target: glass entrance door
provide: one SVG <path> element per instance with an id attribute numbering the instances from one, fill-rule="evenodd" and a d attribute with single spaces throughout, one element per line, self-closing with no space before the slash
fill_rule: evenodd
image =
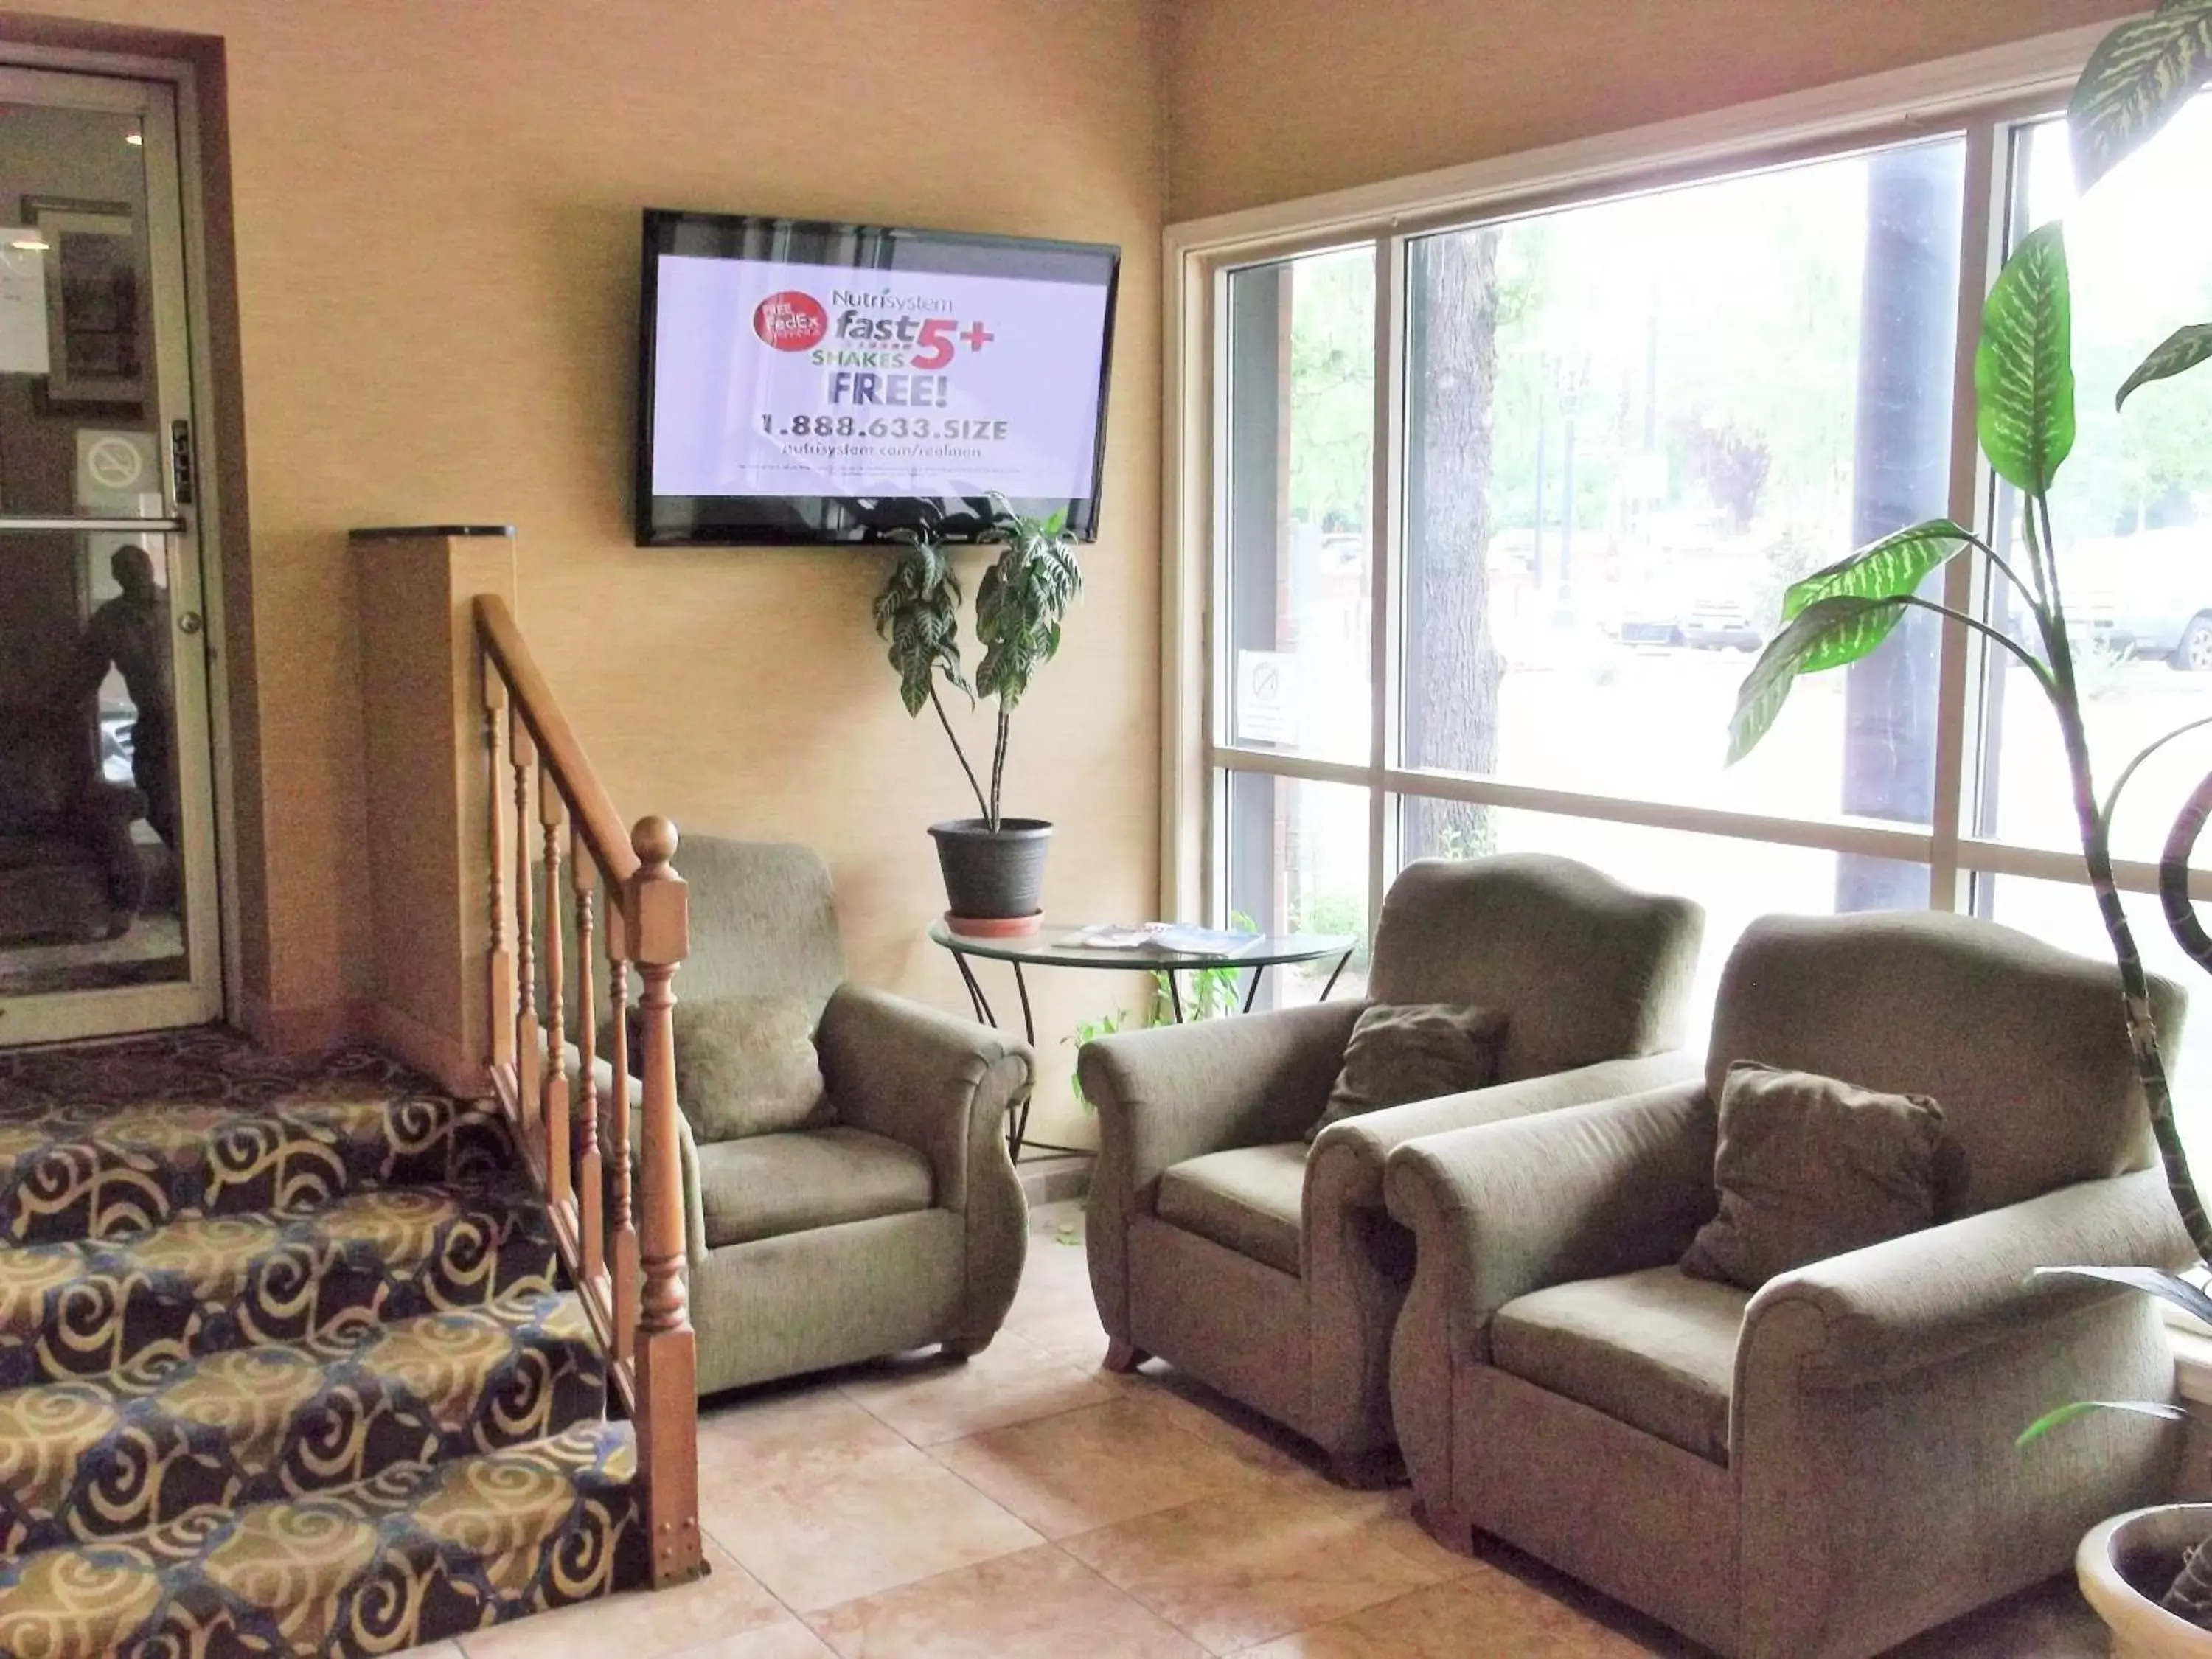
<path id="1" fill-rule="evenodd" d="M 0 1047 L 198 1023 L 220 1012 L 221 981 L 204 616 L 191 473 L 192 407 L 174 90 L 161 82 L 0 69 Z"/>

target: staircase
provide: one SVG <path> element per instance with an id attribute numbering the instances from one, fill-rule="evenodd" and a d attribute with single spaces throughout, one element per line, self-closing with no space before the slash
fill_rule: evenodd
<path id="1" fill-rule="evenodd" d="M 647 1573 L 631 1425 L 606 1420 L 608 1370 L 584 1308 L 563 1275 L 552 1227 L 498 1105 L 453 1101 L 381 1055 L 354 1050 L 311 1061 L 273 1058 L 226 1034 L 200 1031 L 88 1050 L 0 1054 L 0 1652 L 17 1659 L 388 1652 L 639 1583 Z"/>

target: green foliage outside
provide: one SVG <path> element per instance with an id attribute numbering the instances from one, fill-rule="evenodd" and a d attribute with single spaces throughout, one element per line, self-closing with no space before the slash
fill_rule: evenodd
<path id="1" fill-rule="evenodd" d="M 1850 532 L 1854 410 L 1850 398 L 1859 363 L 1864 247 L 1838 228 L 1865 220 L 1864 164 L 1832 163 L 1731 180 L 1726 189 L 1634 198 L 1506 224 L 1498 234 L 1498 374 L 1493 404 L 1492 534 L 1497 545 L 1529 547 L 1537 533 L 1539 471 L 1546 494 L 1543 534 L 1554 545 L 1560 532 L 1564 421 L 1574 417 L 1574 519 L 1582 547 L 1624 530 L 1624 513 L 1666 522 L 1668 538 L 1741 556 L 1750 581 L 1727 586 L 1761 615 Z M 1371 516 L 1375 266 L 1366 246 L 1296 261 L 1290 369 L 1290 517 L 1324 532 L 1364 532 Z M 2066 492 L 2052 506 L 2068 539 L 2107 537 L 2158 522 L 2162 507 L 2212 488 L 2212 403 L 2133 418 L 2104 401 L 2084 410 Z M 2077 255 L 2083 284 L 2125 315 L 2212 315 L 2212 283 L 2116 245 Z M 2086 384 L 2116 388 L 2135 364 L 2115 330 L 2085 339 L 2076 368 Z M 1717 245 L 1734 254 L 1727 283 L 1692 280 Z"/>
<path id="2" fill-rule="evenodd" d="M 1290 341 L 1290 508 L 1291 519 L 1328 532 L 1363 532 L 1367 526 L 1372 479 L 1374 329 L 1373 258 L 1368 248 L 1302 260 L 1294 269 L 1295 318 Z"/>
<path id="3" fill-rule="evenodd" d="M 1326 888 L 1310 896 L 1298 921 L 1298 930 L 1316 934 L 1351 936 L 1358 939 L 1346 971 L 1363 974 L 1369 963 L 1370 942 L 1367 933 L 1364 894 Z M 1326 976 L 1336 971 L 1334 958 L 1300 966 L 1299 971 L 1311 976 Z"/>

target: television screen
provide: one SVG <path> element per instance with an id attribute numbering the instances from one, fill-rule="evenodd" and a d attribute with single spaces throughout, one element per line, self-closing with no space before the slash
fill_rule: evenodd
<path id="1" fill-rule="evenodd" d="M 635 524 L 639 545 L 862 541 L 927 523 L 953 540 L 975 535 L 997 498 L 1027 515 L 1061 514 L 1079 539 L 1095 536 L 1119 250 L 1114 246 L 823 222 L 647 210 L 645 218 Z"/>

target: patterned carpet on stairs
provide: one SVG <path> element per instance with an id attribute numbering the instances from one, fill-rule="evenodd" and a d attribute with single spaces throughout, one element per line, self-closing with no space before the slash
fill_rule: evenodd
<path id="1" fill-rule="evenodd" d="M 0 1652 L 15 1659 L 196 1659 L 389 1652 L 630 1586 L 644 1576 L 630 1430 L 605 1418 L 605 1369 L 494 1107 L 452 1100 L 384 1055 L 353 1049 L 306 1060 L 270 1056 L 226 1032 L 201 1031 L 88 1048 L 0 1054 Z"/>

